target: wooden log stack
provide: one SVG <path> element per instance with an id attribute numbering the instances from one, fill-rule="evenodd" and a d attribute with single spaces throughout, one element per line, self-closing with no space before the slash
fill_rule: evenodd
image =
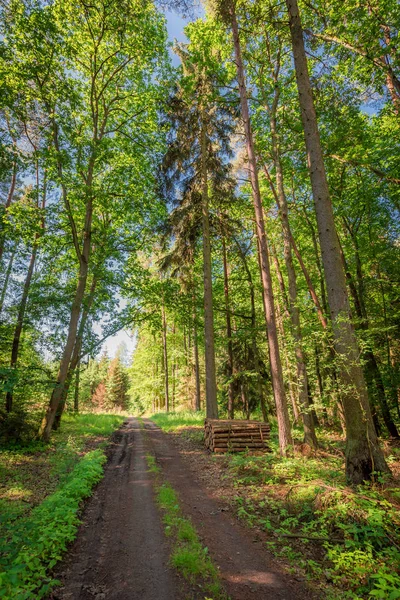
<path id="1" fill-rule="evenodd" d="M 270 427 L 268 423 L 261 422 L 254 420 L 229 420 L 205 419 L 205 445 L 210 451 L 215 453 L 238 452 L 243 452 L 247 450 L 270 452 L 271 449 L 268 443 L 270 436 Z"/>

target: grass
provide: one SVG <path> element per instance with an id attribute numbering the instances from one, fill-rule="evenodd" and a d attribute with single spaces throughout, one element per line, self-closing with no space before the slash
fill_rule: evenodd
<path id="1" fill-rule="evenodd" d="M 161 428 L 165 431 L 173 431 L 181 428 L 192 427 L 199 427 L 203 428 L 204 426 L 205 413 L 202 411 L 195 412 L 187 411 L 179 411 L 181 412 L 159 413 L 153 414 L 150 418 Z"/>
<path id="2" fill-rule="evenodd" d="M 53 492 L 65 480 L 85 451 L 85 447 L 93 445 L 100 446 L 105 444 L 110 434 L 123 422 L 124 418 L 118 415 L 110 414 L 64 414 L 61 429 L 53 433 L 50 444 L 46 445 L 38 441 L 33 441 L 26 444 L 0 448 L 0 507 L 2 513 L 7 507 L 26 512 L 38 504 L 49 494 Z"/>
<path id="3" fill-rule="evenodd" d="M 218 573 L 208 554 L 208 549 L 203 546 L 191 521 L 183 515 L 176 492 L 169 483 L 161 483 L 157 477 L 155 485 L 158 504 L 163 512 L 163 519 L 166 535 L 172 539 L 172 548 L 171 563 L 189 583 L 195 584 L 204 589 L 207 598 L 215 600 L 224 600 L 226 596 L 219 581 Z M 149 454 L 147 460 L 149 470 L 157 476 L 161 471 L 156 462 L 154 456 Z"/>
<path id="4" fill-rule="evenodd" d="M 300 573 L 323 588 L 327 598 L 356 600 L 378 598 L 390 600 L 400 599 L 400 489 L 392 482 L 379 478 L 373 483 L 353 488 L 346 485 L 343 454 L 344 442 L 336 436 L 322 431 L 317 432 L 322 449 L 308 456 L 303 455 L 299 431 L 293 431 L 298 443 L 295 455 L 284 459 L 279 456 L 276 425 L 273 421 L 271 436 L 272 453 L 259 455 L 241 454 L 209 457 L 221 467 L 219 476 L 224 480 L 224 485 L 229 484 L 231 502 L 238 515 L 248 526 L 262 529 L 266 534 L 268 547 L 275 555 L 289 563 L 289 571 Z M 164 430 L 179 433 L 179 427 L 199 426 L 199 416 L 185 413 L 183 426 L 174 415 L 163 415 L 159 424 Z M 397 469 L 400 458 L 400 448 L 386 449 L 389 463 Z"/>
<path id="5" fill-rule="evenodd" d="M 0 451 L 0 597 L 5 599 L 22 600 L 45 597 L 54 583 L 48 573 L 60 558 L 68 543 L 73 539 L 79 521 L 77 515 L 82 500 L 90 495 L 92 489 L 102 476 L 102 466 L 106 459 L 103 449 L 111 432 L 120 425 L 124 419 L 116 415 L 65 415 L 60 432 L 55 432 L 49 445 L 33 442 Z"/>
<path id="6" fill-rule="evenodd" d="M 185 440 L 197 443 L 202 443 L 204 439 L 204 425 L 205 413 L 201 411 L 196 412 L 184 411 L 179 412 L 165 413 L 157 413 L 150 416 L 150 419 L 158 425 L 162 429 L 167 432 L 173 432 L 178 433 Z"/>

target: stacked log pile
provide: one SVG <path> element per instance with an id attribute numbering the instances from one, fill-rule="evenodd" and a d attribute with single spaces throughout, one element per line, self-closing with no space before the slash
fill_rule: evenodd
<path id="1" fill-rule="evenodd" d="M 270 427 L 268 423 L 261 422 L 254 420 L 227 420 L 205 419 L 205 445 L 210 451 L 215 453 L 236 452 L 242 452 L 248 450 L 267 451 L 271 451 L 268 442 L 270 435 Z"/>

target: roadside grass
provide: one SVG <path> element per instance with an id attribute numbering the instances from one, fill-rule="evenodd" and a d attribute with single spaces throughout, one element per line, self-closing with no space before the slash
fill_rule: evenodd
<path id="1" fill-rule="evenodd" d="M 193 412 L 187 411 L 179 411 L 181 412 L 161 413 L 157 413 L 150 416 L 150 419 L 166 432 L 173 432 L 178 433 L 184 440 L 202 444 L 204 438 L 204 423 L 205 415 L 204 411 Z"/>
<path id="2" fill-rule="evenodd" d="M 204 411 L 193 412 L 189 411 L 178 411 L 180 412 L 156 413 L 150 416 L 150 419 L 156 423 L 161 428 L 165 431 L 172 431 L 180 428 L 189 427 L 197 427 L 204 428 L 204 423 L 205 415 Z"/>
<path id="3" fill-rule="evenodd" d="M 166 535 L 172 539 L 172 548 L 171 563 L 189 583 L 195 584 L 204 589 L 208 599 L 219 600 L 225 600 L 227 597 L 221 586 L 217 571 L 208 554 L 208 549 L 203 547 L 195 529 L 190 520 L 184 517 L 179 502 L 176 492 L 168 482 L 162 483 L 156 476 L 155 485 L 157 501 L 163 512 L 163 520 Z M 157 464 L 153 455 L 147 454 L 147 461 L 149 470 L 156 475 L 160 475 L 161 471 Z"/>
<path id="4" fill-rule="evenodd" d="M 65 414 L 60 431 L 54 433 L 49 445 L 36 441 L 21 445 L 0 449 L 0 598 L 22 600 L 45 597 L 54 583 L 47 574 L 60 558 L 68 543 L 73 539 L 79 522 L 77 514 L 82 500 L 91 494 L 92 487 L 102 478 L 102 466 L 107 458 L 102 450 L 111 434 L 125 419 L 118 415 L 99 415 L 93 414 L 71 415 Z"/>
<path id="5" fill-rule="evenodd" d="M 295 430 L 296 449 L 293 456 L 284 459 L 279 456 L 276 422 L 272 421 L 271 444 L 273 452 L 269 454 L 237 454 L 209 457 L 220 466 L 219 477 L 224 480 L 224 494 L 229 484 L 229 498 L 238 515 L 248 526 L 263 530 L 267 537 L 267 546 L 275 555 L 289 563 L 289 570 L 303 575 L 309 580 L 319 584 L 328 598 L 333 600 L 346 598 L 354 600 L 378 598 L 386 600 L 400 599 L 400 492 L 399 484 L 400 448 L 385 444 L 385 452 L 396 476 L 393 481 L 377 476 L 375 482 L 353 488 L 346 485 L 344 467 L 344 442 L 337 434 L 318 431 L 320 449 L 316 452 L 308 452 L 301 442 L 301 430 Z M 179 433 L 174 416 L 163 415 L 160 425 L 167 431 Z M 199 420 L 196 414 L 191 421 L 190 414 L 185 414 L 185 427 L 197 424 Z"/>

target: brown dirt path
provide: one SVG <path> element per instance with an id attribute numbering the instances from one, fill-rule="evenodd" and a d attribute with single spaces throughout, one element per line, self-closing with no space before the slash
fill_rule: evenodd
<path id="1" fill-rule="evenodd" d="M 168 565 L 169 553 L 157 507 L 154 500 L 151 476 L 146 465 L 146 442 L 144 434 L 136 419 L 130 419 L 115 435 L 109 451 L 110 459 L 105 471 L 105 475 L 83 513 L 83 522 L 68 557 L 55 576 L 63 581 L 63 587 L 54 591 L 52 598 L 63 600 L 181 600 L 189 596 L 183 592 L 181 582 L 175 572 Z"/>
<path id="2" fill-rule="evenodd" d="M 191 518 L 205 546 L 207 546 L 214 563 L 219 569 L 223 585 L 232 600 L 309 600 L 317 598 L 316 593 L 307 587 L 305 583 L 297 581 L 281 568 L 277 562 L 267 551 L 264 544 L 256 538 L 255 533 L 241 525 L 211 494 L 204 482 L 197 478 L 195 473 L 182 458 L 178 449 L 169 436 L 149 420 L 145 420 L 145 428 L 158 463 L 162 468 L 163 474 L 178 493 L 184 513 Z"/>

